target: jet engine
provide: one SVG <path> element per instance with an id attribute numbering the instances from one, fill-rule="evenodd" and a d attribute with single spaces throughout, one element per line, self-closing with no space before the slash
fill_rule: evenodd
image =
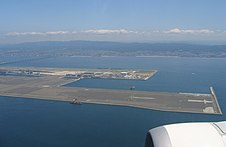
<path id="1" fill-rule="evenodd" d="M 221 121 L 223 122 L 213 122 L 191 123 L 182 123 L 167 125 L 162 126 L 149 130 L 149 131 L 146 136 L 145 147 L 226 147 L 226 121 Z"/>

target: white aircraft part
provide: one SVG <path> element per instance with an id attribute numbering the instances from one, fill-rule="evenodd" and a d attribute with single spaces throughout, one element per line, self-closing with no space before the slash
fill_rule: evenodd
<path id="1" fill-rule="evenodd" d="M 153 143 L 154 147 L 226 147 L 226 121 L 222 122 L 214 123 L 206 122 L 208 123 L 186 123 L 167 125 L 155 128 L 150 130 L 149 132 L 153 141 Z"/>
<path id="2" fill-rule="evenodd" d="M 223 139 L 221 135 L 211 124 L 212 123 L 187 123 L 183 124 L 171 125 L 165 126 L 165 127 L 170 137 L 171 143 L 172 143 L 172 147 L 226 147 L 224 143 Z"/>

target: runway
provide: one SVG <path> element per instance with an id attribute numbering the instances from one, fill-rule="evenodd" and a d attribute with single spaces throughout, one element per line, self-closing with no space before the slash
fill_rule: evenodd
<path id="1" fill-rule="evenodd" d="M 149 109 L 165 111 L 184 112 L 196 113 L 217 114 L 222 114 L 220 107 L 217 101 L 216 95 L 215 93 L 205 94 L 183 93 L 152 92 L 143 91 L 127 90 L 109 90 L 105 89 L 85 88 L 69 87 L 61 86 L 65 83 L 73 82 L 73 79 L 66 79 L 59 76 L 28 77 L 18 76 L 0 76 L 0 96 L 7 96 L 27 98 L 43 99 L 50 100 L 71 101 L 76 98 L 83 103 L 92 103 L 114 105 L 129 106 L 133 107 Z"/>

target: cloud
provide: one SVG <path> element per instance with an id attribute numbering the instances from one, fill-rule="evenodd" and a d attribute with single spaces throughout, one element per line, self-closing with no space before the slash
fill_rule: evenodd
<path id="1" fill-rule="evenodd" d="M 26 36 L 30 35 L 34 36 L 41 35 L 61 35 L 68 34 L 71 32 L 65 31 L 50 31 L 46 32 L 10 32 L 5 35 L 8 36 Z"/>
<path id="2" fill-rule="evenodd" d="M 49 35 L 58 35 L 69 34 L 71 32 L 65 31 L 57 31 L 53 32 L 47 32 L 44 34 Z"/>
<path id="3" fill-rule="evenodd" d="M 226 33 L 226 31 L 221 31 L 205 29 L 183 29 L 176 28 L 169 30 L 165 31 L 159 30 L 147 31 L 141 32 L 143 31 L 133 31 L 125 29 L 92 29 L 80 31 L 54 31 L 38 32 L 32 31 L 34 32 L 11 32 L 1 35 L 8 36 L 47 36 L 45 37 L 52 36 L 59 36 L 63 35 L 72 36 L 81 35 L 90 36 L 94 34 L 95 35 L 112 35 L 116 34 L 121 35 L 142 36 L 144 36 L 145 35 L 147 37 L 155 35 L 159 35 L 176 34 L 180 34 L 184 35 L 188 34 L 195 35 L 200 35 L 217 34 Z"/>
<path id="4" fill-rule="evenodd" d="M 213 30 L 205 29 L 183 29 L 175 28 L 167 31 L 165 31 L 162 33 L 169 34 L 210 34 L 215 32 Z"/>
<path id="5" fill-rule="evenodd" d="M 106 34 L 125 34 L 134 33 L 138 33 L 134 31 L 130 31 L 125 29 L 93 29 L 91 30 L 87 30 L 83 31 L 84 33 L 99 34 L 101 35 Z"/>
<path id="6" fill-rule="evenodd" d="M 138 34 L 138 32 L 126 30 L 127 29 L 89 29 L 91 30 L 79 31 L 55 31 L 39 32 L 11 32 L 4 34 L 7 36 L 39 36 L 43 35 L 41 36 L 48 35 L 65 35 L 82 34 L 97 34 L 101 35 L 108 34 L 129 34 L 133 33 L 134 34 Z"/>
<path id="7" fill-rule="evenodd" d="M 41 33 L 39 32 L 10 32 L 4 35 L 9 36 L 16 36 L 29 35 L 36 35 Z"/>

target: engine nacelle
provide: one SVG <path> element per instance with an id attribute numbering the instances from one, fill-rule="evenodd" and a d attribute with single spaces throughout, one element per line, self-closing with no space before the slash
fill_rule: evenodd
<path id="1" fill-rule="evenodd" d="M 182 123 L 178 124 L 166 125 L 149 130 L 146 137 L 145 147 L 226 147 L 226 121 L 222 121 L 224 122 L 210 123 L 212 122 L 200 123 Z"/>

